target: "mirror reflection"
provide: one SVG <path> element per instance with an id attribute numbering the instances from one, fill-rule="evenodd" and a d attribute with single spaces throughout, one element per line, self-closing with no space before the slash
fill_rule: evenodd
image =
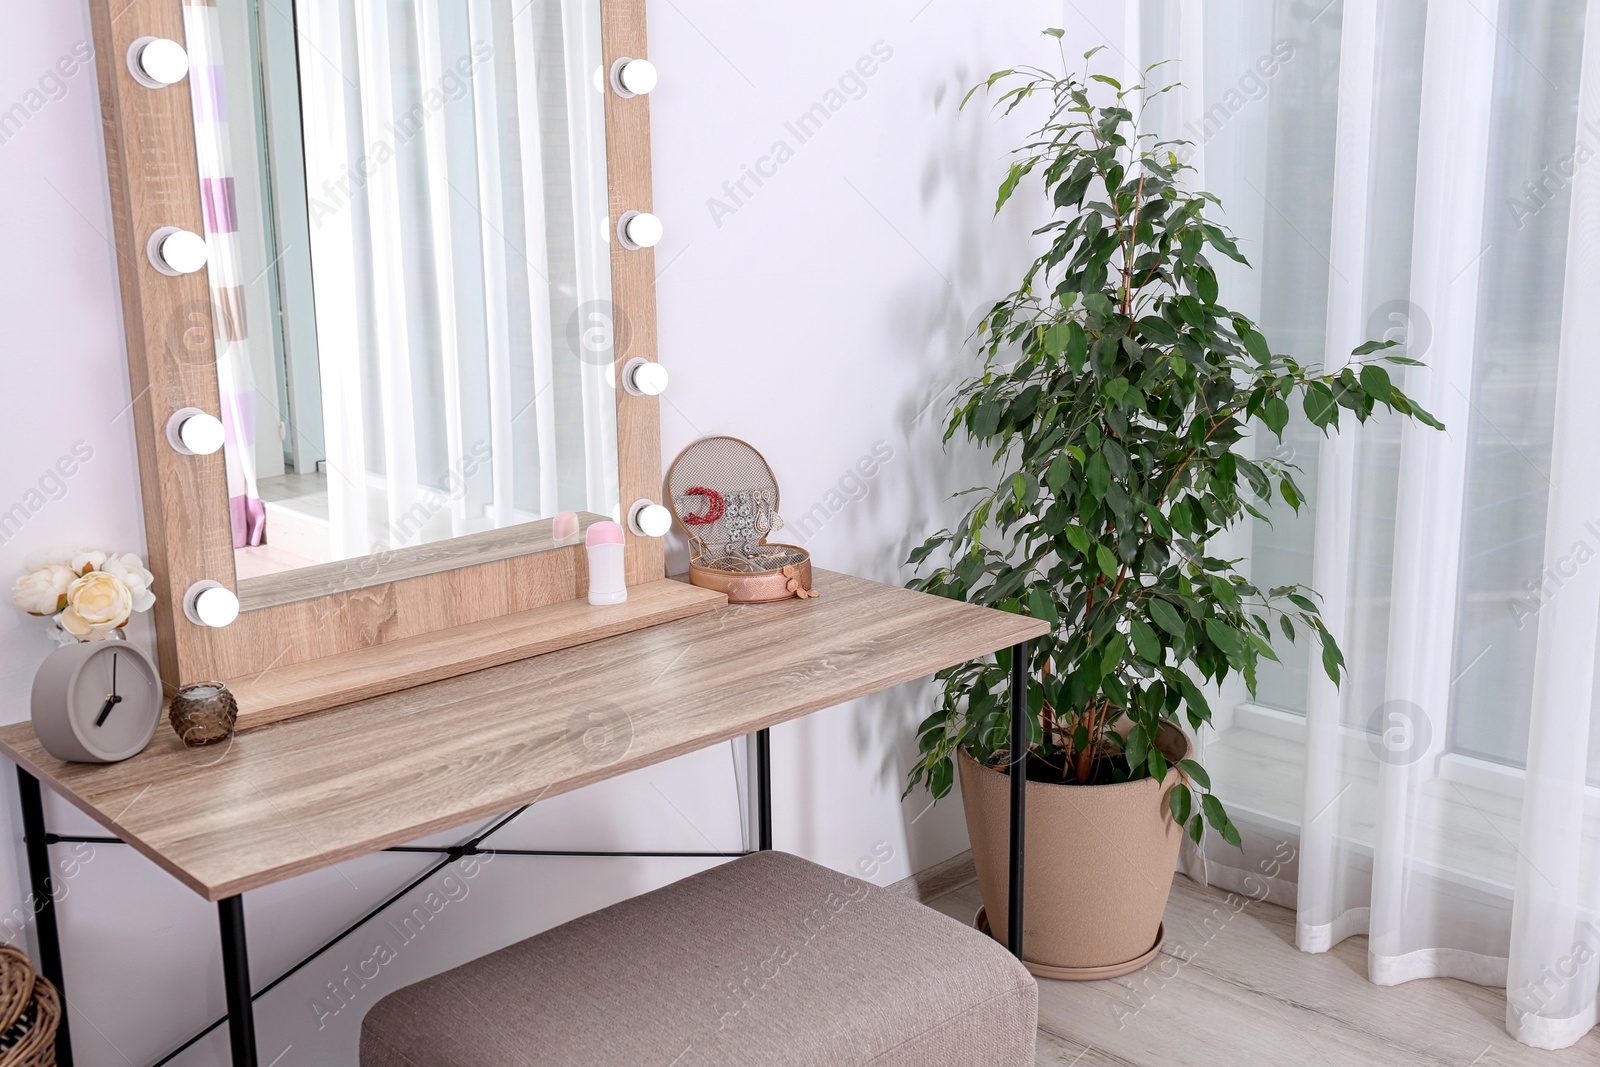
<path id="1" fill-rule="evenodd" d="M 270 596 L 276 602 L 400 577 L 376 563 L 401 558 L 415 574 L 547 548 L 591 522 L 619 512 L 599 0 L 538 0 L 514 5 L 486 0 L 219 0 L 184 6 L 212 295 L 210 312 L 219 374 L 237 573 L 247 607 L 267 578 L 304 572 Z"/>

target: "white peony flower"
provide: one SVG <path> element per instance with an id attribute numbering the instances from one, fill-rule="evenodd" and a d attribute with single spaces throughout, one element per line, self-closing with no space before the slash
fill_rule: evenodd
<path id="1" fill-rule="evenodd" d="M 55 563 L 44 566 L 20 577 L 13 586 L 11 595 L 14 603 L 23 610 L 33 615 L 46 616 L 54 615 L 63 609 L 68 590 L 76 576 L 66 564 Z"/>
<path id="2" fill-rule="evenodd" d="M 70 561 L 70 566 L 76 574 L 82 575 L 92 570 L 98 570 L 105 562 L 108 554 L 98 551 L 82 551 L 74 554 Z"/>
<path id="3" fill-rule="evenodd" d="M 102 640 L 127 622 L 133 607 L 133 593 L 120 577 L 101 571 L 90 571 L 72 582 L 67 591 L 67 606 L 59 617 L 60 624 L 75 637 L 84 641 Z"/>
<path id="4" fill-rule="evenodd" d="M 132 611 L 137 612 L 147 611 L 155 602 L 155 595 L 149 590 L 154 578 L 136 554 L 128 553 L 120 556 L 111 556 L 100 566 L 99 570 L 119 578 L 128 588 L 132 597 Z"/>

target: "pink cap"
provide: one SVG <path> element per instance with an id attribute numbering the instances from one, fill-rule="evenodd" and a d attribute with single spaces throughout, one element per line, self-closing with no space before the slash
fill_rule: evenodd
<path id="1" fill-rule="evenodd" d="M 585 540 L 588 547 L 605 544 L 615 544 L 620 545 L 624 543 L 624 535 L 622 527 L 617 523 L 607 520 L 591 524 L 587 529 Z"/>
<path id="2" fill-rule="evenodd" d="M 576 512 L 564 511 L 555 516 L 552 523 L 552 535 L 555 540 L 560 541 L 575 536 L 579 528 L 579 520 Z"/>

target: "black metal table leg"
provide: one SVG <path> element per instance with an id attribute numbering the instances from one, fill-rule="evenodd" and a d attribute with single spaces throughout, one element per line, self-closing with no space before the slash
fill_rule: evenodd
<path id="1" fill-rule="evenodd" d="M 237 895 L 219 901 L 218 906 L 231 1051 L 233 1067 L 256 1067 L 257 1060 L 243 904 L 242 897 Z"/>
<path id="2" fill-rule="evenodd" d="M 773 849 L 771 775 L 770 730 L 762 729 L 756 733 L 757 846 L 758 851 L 767 851 Z"/>
<path id="3" fill-rule="evenodd" d="M 1011 716 L 1010 749 L 1011 759 L 1010 778 L 1008 921 L 1008 949 L 1020 960 L 1023 956 L 1023 915 L 1025 790 L 1027 770 L 1029 733 L 1027 698 L 1027 660 L 1028 646 L 1026 640 L 1011 647 L 1010 704 Z"/>
<path id="4" fill-rule="evenodd" d="M 18 780 L 26 858 L 29 871 L 31 902 L 37 925 L 41 972 L 59 993 L 61 1014 L 56 1043 L 56 1061 L 59 1067 L 72 1067 L 72 1058 L 58 925 L 52 881 L 41 789 L 38 780 L 18 766 Z"/>

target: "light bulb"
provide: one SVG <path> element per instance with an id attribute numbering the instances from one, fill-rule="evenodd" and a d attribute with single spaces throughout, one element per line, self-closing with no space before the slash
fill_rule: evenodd
<path id="1" fill-rule="evenodd" d="M 618 62 L 615 72 L 615 84 L 619 94 L 625 97 L 648 94 L 658 85 L 658 72 L 654 65 L 646 59 L 626 59 Z"/>
<path id="2" fill-rule="evenodd" d="M 666 368 L 660 364 L 641 357 L 634 357 L 624 366 L 623 379 L 625 390 L 632 395 L 641 396 L 658 396 L 665 392 L 671 378 Z"/>
<path id="3" fill-rule="evenodd" d="M 148 88 L 161 88 L 178 83 L 188 75 L 190 64 L 188 54 L 182 45 L 173 40 L 146 36 L 134 41 L 127 55 L 129 69 L 135 80 Z"/>
<path id="4" fill-rule="evenodd" d="M 190 587 L 184 598 L 185 615 L 196 625 L 217 628 L 227 626 L 236 620 L 240 611 L 240 601 L 233 591 L 215 581 L 203 580 Z"/>
<path id="5" fill-rule="evenodd" d="M 628 527 L 635 535 L 657 538 L 664 536 L 671 529 L 672 519 L 671 512 L 663 505 L 648 500 L 642 499 L 635 502 L 629 513 Z"/>
<path id="6" fill-rule="evenodd" d="M 167 434 L 169 442 L 177 452 L 187 455 L 210 455 L 222 448 L 225 441 L 225 431 L 222 422 L 215 417 L 196 408 L 184 408 L 174 414 L 168 421 Z"/>
<path id="7" fill-rule="evenodd" d="M 147 254 L 152 264 L 159 272 L 171 276 L 187 275 L 197 272 L 205 267 L 208 259 L 208 249 L 205 239 L 194 232 L 168 226 L 156 230 L 147 243 Z"/>

